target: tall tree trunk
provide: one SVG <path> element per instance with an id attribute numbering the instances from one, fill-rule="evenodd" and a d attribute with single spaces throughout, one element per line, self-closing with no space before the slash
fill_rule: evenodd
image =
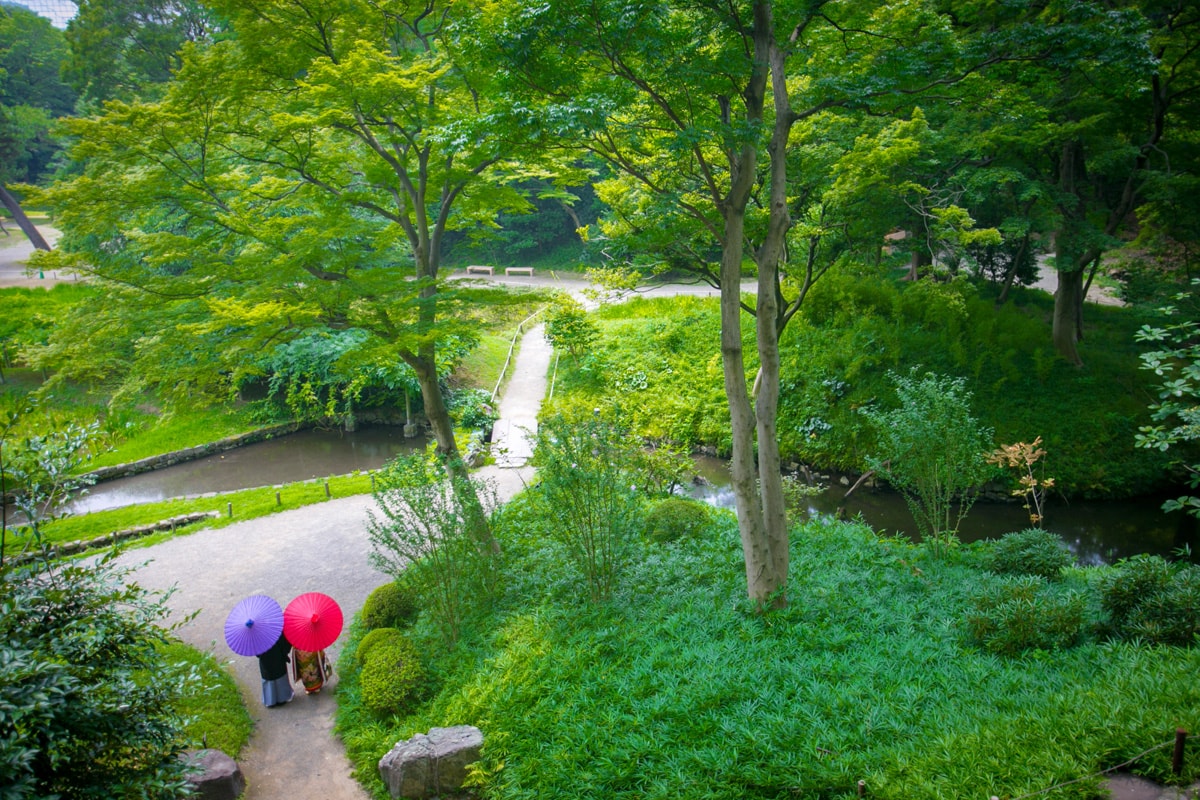
<path id="1" fill-rule="evenodd" d="M 470 479 L 469 469 L 458 450 L 453 423 L 443 396 L 437 374 L 435 345 L 431 342 L 423 345 L 418 353 L 405 359 L 414 370 L 422 395 L 426 415 L 434 435 L 436 451 L 441 458 L 451 479 L 452 488 L 466 517 L 466 524 L 481 551 L 499 553 L 499 544 L 493 535 L 486 512 Z M 435 247 L 433 257 L 429 257 L 428 237 L 424 237 L 420 246 L 413 249 L 418 267 L 417 274 L 432 279 L 421 291 L 422 302 L 419 311 L 419 326 L 425 333 L 433 329 L 437 319 L 437 257 L 439 248 Z"/>
<path id="2" fill-rule="evenodd" d="M 0 201 L 13 217 L 20 228 L 25 234 L 36 249 L 47 251 L 51 250 L 50 246 L 42 235 L 32 223 L 27 216 L 16 199 L 3 184 L 0 184 Z"/>
<path id="3" fill-rule="evenodd" d="M 779 334 L 784 322 L 779 283 L 779 266 L 784 256 L 785 238 L 791 225 L 787 194 L 787 146 L 792 120 L 786 82 L 785 55 L 771 37 L 761 40 L 756 36 L 756 51 L 764 47 L 770 64 L 775 113 L 772 135 L 768 148 L 770 162 L 768 223 L 766 234 L 757 254 L 758 265 L 756 339 L 760 364 L 755 412 L 758 453 L 759 495 L 770 562 L 771 603 L 778 608 L 787 604 L 786 589 L 789 566 L 789 538 L 783 491 L 777 427 L 780 380 Z M 773 29 L 767 15 L 765 20 L 756 19 L 756 28 Z"/>
<path id="4" fill-rule="evenodd" d="M 1058 271 L 1058 286 L 1054 296 L 1055 300 L 1052 323 L 1052 340 L 1057 351 L 1072 364 L 1080 367 L 1083 362 L 1078 353 L 1079 329 L 1083 292 L 1083 271 L 1076 270 L 1068 272 Z"/>
<path id="5" fill-rule="evenodd" d="M 725 209 L 724 240 L 721 269 L 721 349 L 725 389 L 730 412 L 732 449 L 730 470 L 744 558 L 748 595 L 760 609 L 773 601 L 777 586 L 758 490 L 755 457 L 756 422 L 747 385 L 742 341 L 740 283 L 745 206 Z"/>
<path id="6" fill-rule="evenodd" d="M 730 186 L 728 195 L 718 203 L 723 219 L 721 271 L 721 347 L 724 382 L 731 419 L 732 452 L 730 470 L 745 564 L 748 596 L 760 610 L 782 601 L 780 590 L 787 571 L 781 576 L 775 559 L 761 501 L 755 457 L 756 417 L 747 383 L 741 329 L 741 272 L 745 231 L 745 210 L 756 179 L 757 143 L 747 140 L 737 148 L 728 150 Z M 742 94 L 747 122 L 757 123 L 762 120 L 768 73 L 767 56 L 773 35 L 769 0 L 756 0 L 754 8 L 754 36 L 756 57 L 753 71 Z"/>
<path id="7" fill-rule="evenodd" d="M 1064 143 L 1060 151 L 1058 183 L 1064 199 L 1060 204 L 1062 221 L 1055 237 L 1055 259 L 1058 278 L 1052 322 L 1052 341 L 1059 354 L 1075 366 L 1082 366 L 1082 360 L 1078 352 L 1079 322 L 1082 308 L 1083 272 L 1080 262 L 1080 241 L 1086 221 L 1085 202 L 1077 193 L 1084 168 L 1082 146 L 1076 141 Z"/>

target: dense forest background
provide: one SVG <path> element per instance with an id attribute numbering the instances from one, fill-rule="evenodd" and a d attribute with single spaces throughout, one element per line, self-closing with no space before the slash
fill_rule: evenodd
<path id="1" fill-rule="evenodd" d="M 139 404 L 167 410 L 269 395 L 260 415 L 329 418 L 407 398 L 426 408 L 443 451 L 454 452 L 444 379 L 477 343 L 481 305 L 506 301 L 444 278 L 472 262 L 612 272 L 761 287 L 758 300 L 743 299 L 746 360 L 689 388 L 675 383 L 658 399 L 644 394 L 645 436 L 737 453 L 737 406 L 724 404 L 732 374 L 780 395 L 757 419 L 775 419 L 784 459 L 862 470 L 869 437 L 855 409 L 887 398 L 885 372 L 916 365 L 969 379 L 980 413 L 1004 442 L 1043 436 L 1068 493 L 1128 496 L 1182 481 L 1179 452 L 1134 447 L 1159 400 L 1155 375 L 1139 373 L 1137 330 L 1162 324 L 1162 306 L 1195 316 L 1185 292 L 1196 262 L 1197 11 L 1184 2 L 915 3 L 764 3 L 718 8 L 704 2 L 462 6 L 313 1 L 268 3 L 83 0 L 63 30 L 17 4 L 0 5 L 0 194 L 17 224 L 25 206 L 51 212 L 62 237 L 37 265 L 87 275 L 86 296 L 49 304 L 14 298 L 0 334 L 4 361 L 47 376 L 44 392 L 81 385 L 105 394 L 113 418 Z M 713 347 L 721 335 L 715 313 L 689 331 Z M 631 385 L 588 374 L 602 393 Z M 1020 290 L 1039 283 L 1054 299 Z"/>

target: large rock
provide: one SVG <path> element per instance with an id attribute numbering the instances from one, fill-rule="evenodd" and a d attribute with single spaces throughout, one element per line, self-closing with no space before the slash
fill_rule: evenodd
<path id="1" fill-rule="evenodd" d="M 458 726 L 446 728 L 433 728 L 426 734 L 418 734 L 410 739 L 400 742 L 380 760 L 378 768 L 392 798 L 426 798 L 460 790 L 467 776 L 467 765 L 479 760 L 483 741 L 482 731 L 472 726 Z"/>
<path id="2" fill-rule="evenodd" d="M 220 750 L 210 749 L 185 752 L 182 757 L 190 764 L 197 768 L 197 773 L 187 779 L 196 787 L 194 796 L 203 800 L 236 800 L 245 790 L 245 780 L 237 763 L 229 756 Z"/>

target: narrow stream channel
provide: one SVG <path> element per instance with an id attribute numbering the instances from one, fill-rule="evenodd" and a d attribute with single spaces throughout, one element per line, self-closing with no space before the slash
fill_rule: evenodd
<path id="1" fill-rule="evenodd" d="M 218 454 L 137 475 L 96 484 L 64 508 L 72 515 L 173 498 L 275 485 L 376 469 L 398 454 L 424 450 L 424 438 L 404 439 L 401 426 L 365 426 L 352 433 L 336 430 L 307 430 L 248 445 Z"/>
<path id="2" fill-rule="evenodd" d="M 1052 495 L 1046 503 L 1044 527 L 1062 537 L 1082 565 L 1097 565 L 1144 552 L 1176 559 L 1180 551 L 1187 547 L 1192 561 L 1200 561 L 1200 532 L 1195 518 L 1182 513 L 1165 514 L 1160 508 L 1164 498 L 1154 497 L 1115 501 L 1067 501 Z M 915 538 L 916 526 L 904 500 L 897 492 L 864 487 L 855 491 L 845 503 L 845 513 L 852 519 L 859 516 L 881 535 L 903 535 Z M 960 526 L 959 537 L 964 542 L 998 538 L 1009 532 L 1024 530 L 1029 527 L 1027 513 L 1019 503 L 978 502 L 970 510 Z M 697 459 L 697 471 L 707 485 L 693 487 L 693 496 L 717 506 L 732 508 L 734 504 L 727 464 L 717 459 L 702 457 Z M 834 474 L 820 484 L 829 486 L 821 494 L 807 498 L 805 513 L 809 518 L 835 515 L 849 487 L 839 482 L 840 475 Z"/>
<path id="3" fill-rule="evenodd" d="M 376 469 L 398 454 L 424 449 L 424 439 L 405 440 L 399 427 L 368 426 L 354 432 L 307 430 L 147 473 L 97 484 L 67 506 L 70 513 L 80 514 L 133 504 L 307 480 Z M 1195 519 L 1183 514 L 1165 514 L 1159 509 L 1163 498 L 1140 498 L 1124 501 L 1066 501 L 1052 497 L 1047 504 L 1045 527 L 1062 536 L 1082 564 L 1099 564 L 1145 552 L 1173 558 L 1181 548 L 1189 547 L 1194 561 L 1200 554 L 1200 537 Z M 851 519 L 858 516 L 883 535 L 914 535 L 915 524 L 902 498 L 895 492 L 859 487 L 844 506 Z M 966 542 L 997 537 L 1029 527 L 1026 514 L 1019 504 L 977 502 L 960 527 L 960 538 Z M 732 508 L 733 500 L 726 462 L 698 456 L 695 467 L 704 485 L 693 488 L 693 495 L 712 504 Z M 834 474 L 821 482 L 829 487 L 819 495 L 807 498 L 807 516 L 835 515 L 847 489 Z"/>

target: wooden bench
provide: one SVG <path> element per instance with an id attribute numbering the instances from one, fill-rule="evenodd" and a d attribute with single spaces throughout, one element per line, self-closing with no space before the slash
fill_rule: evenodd
<path id="1" fill-rule="evenodd" d="M 505 275 L 524 274 L 532 277 L 534 273 L 534 268 L 530 267 L 507 267 L 505 270 Z"/>
<path id="2" fill-rule="evenodd" d="M 466 267 L 466 273 L 469 274 L 477 273 L 481 274 L 494 275 L 494 268 L 490 266 L 478 265 L 470 265 Z"/>

